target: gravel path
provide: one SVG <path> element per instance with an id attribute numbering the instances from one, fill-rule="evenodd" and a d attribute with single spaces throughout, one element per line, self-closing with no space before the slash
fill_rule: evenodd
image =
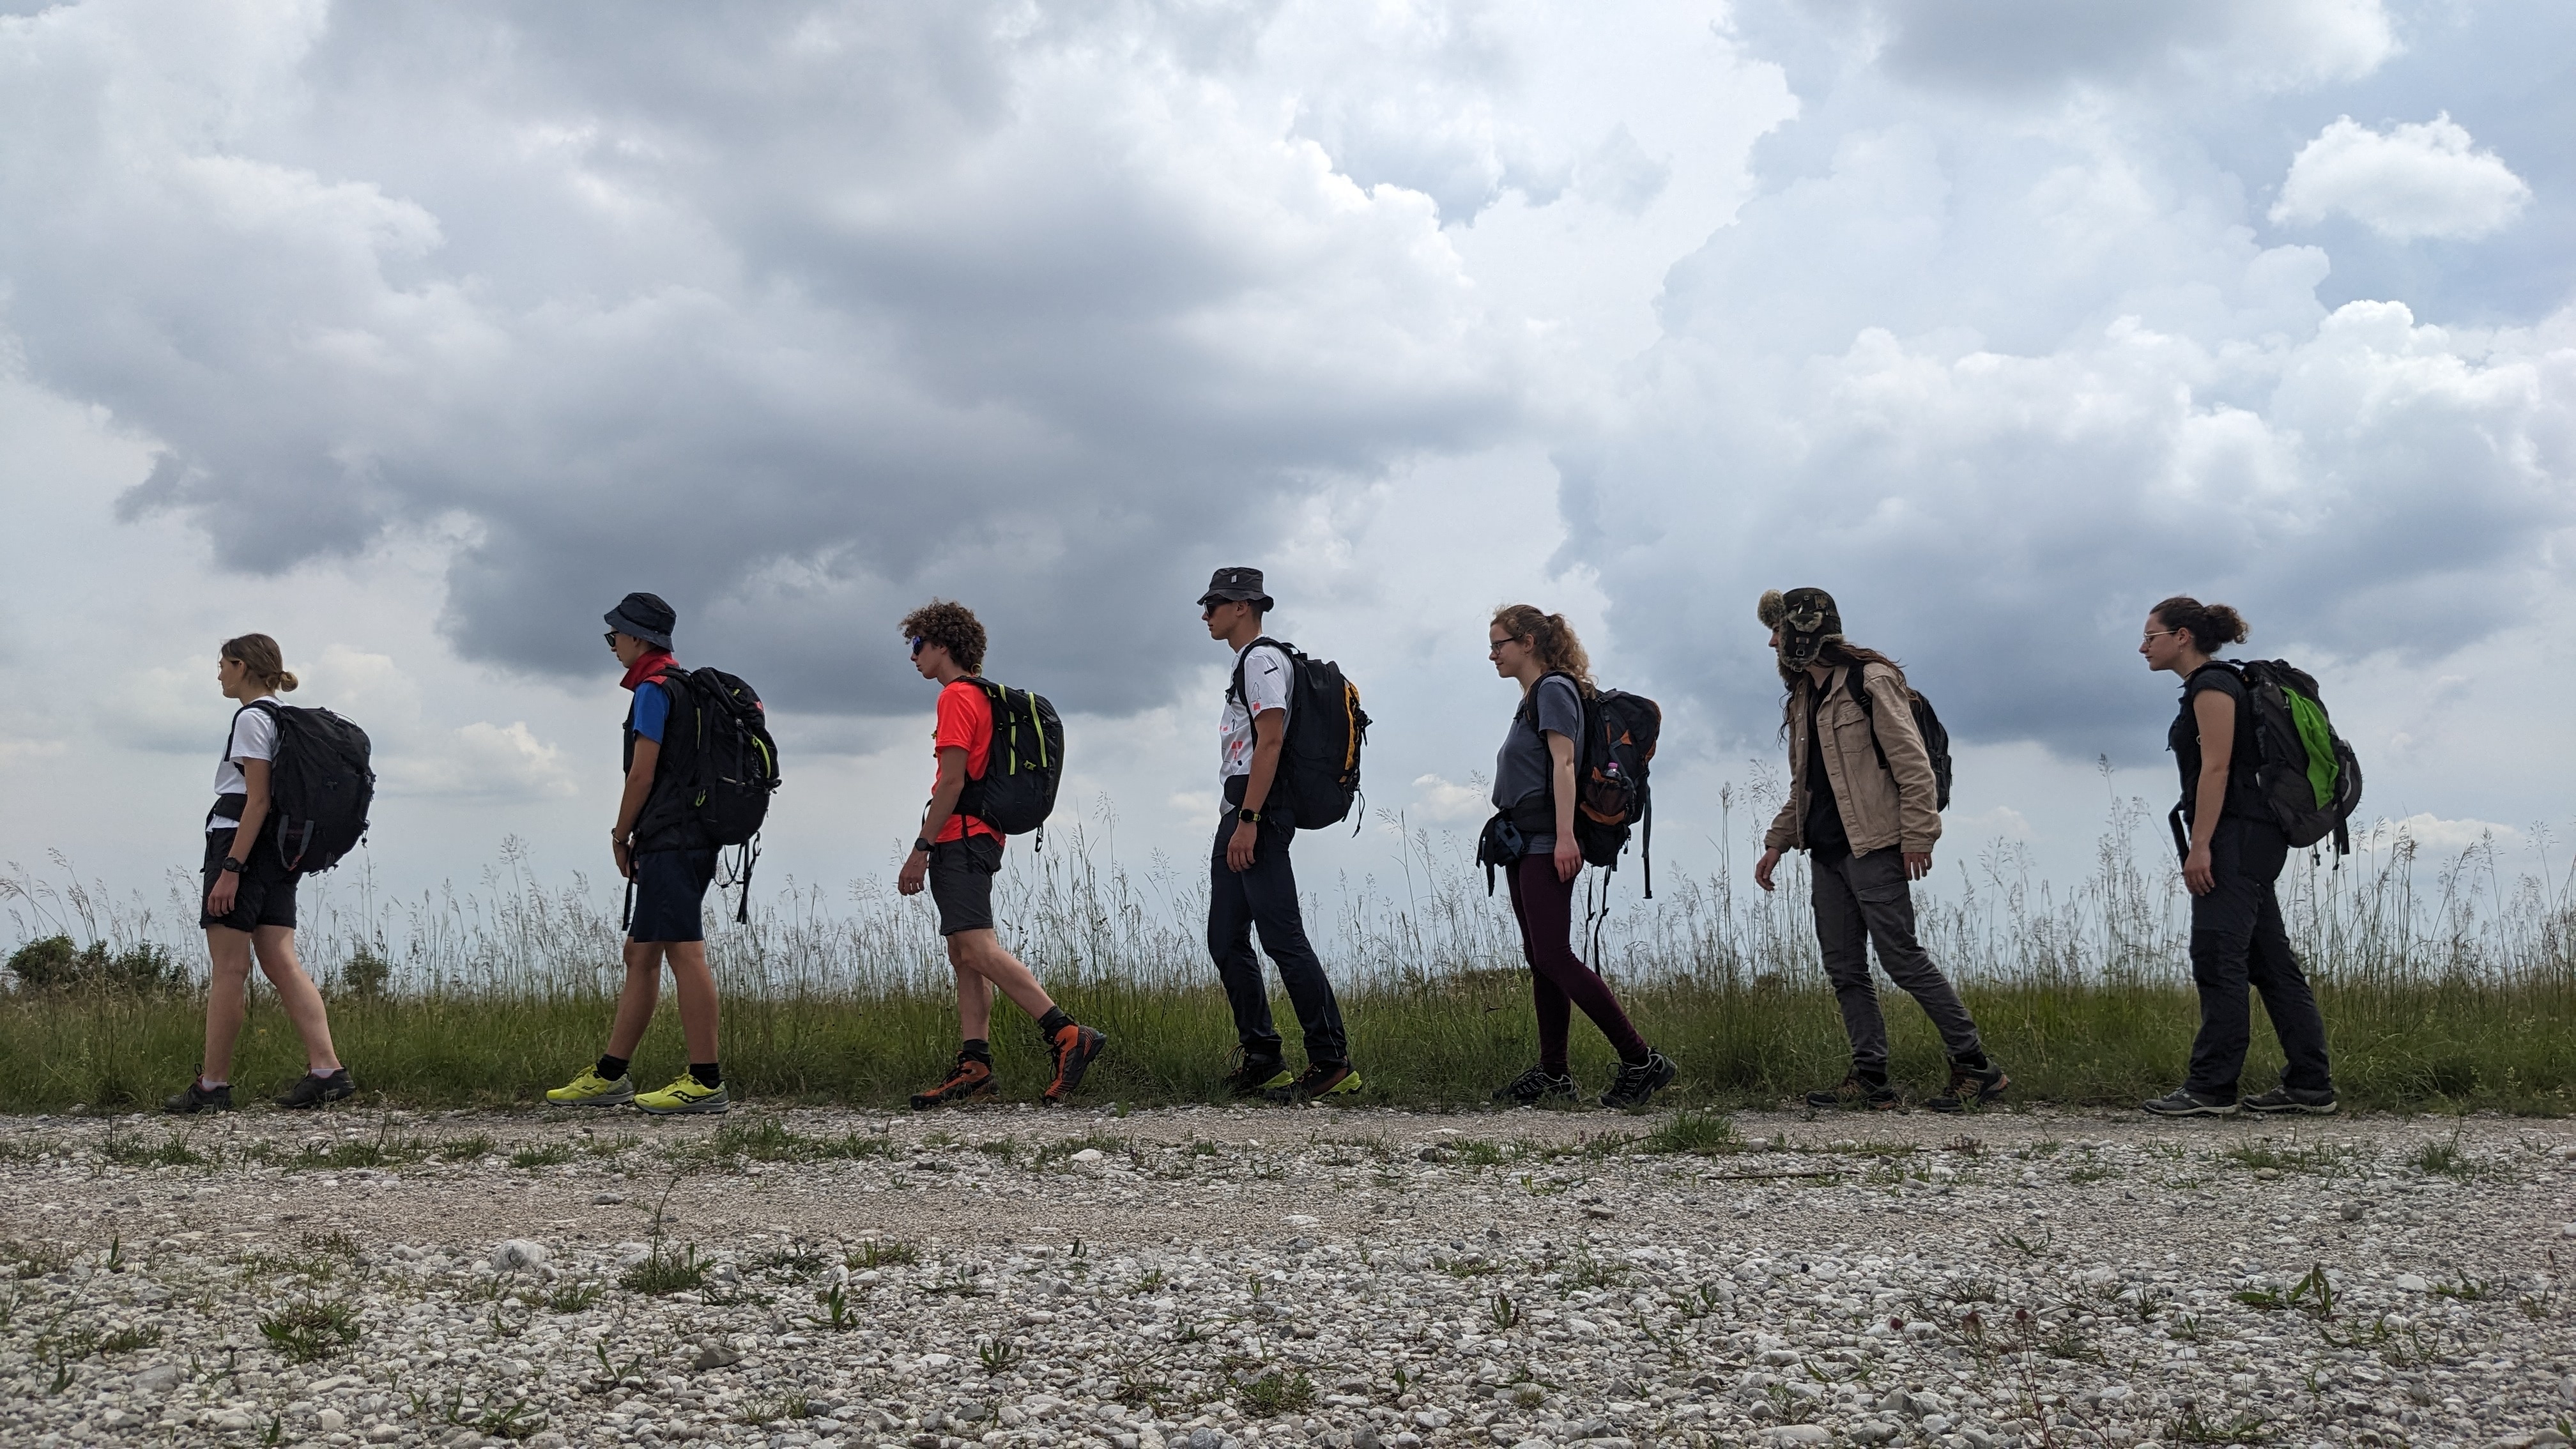
<path id="1" fill-rule="evenodd" d="M 1182 1109 L 1117 1116 L 999 1108 L 922 1120 L 842 1111 L 738 1112 L 724 1121 L 477 1114 L 251 1115 L 172 1127 L 155 1118 L 0 1121 L 0 1444 L 613 1444 L 1283 1446 L 1771 1444 L 2477 1446 L 2563 1443 L 2576 1406 L 2576 1304 L 2562 1286 L 2576 1231 L 2576 1124 L 2491 1119 L 2172 1124 L 2096 1114 L 1631 1116 Z"/>

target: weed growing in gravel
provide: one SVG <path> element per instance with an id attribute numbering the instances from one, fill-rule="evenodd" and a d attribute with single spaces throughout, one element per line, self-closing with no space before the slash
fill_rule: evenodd
<path id="1" fill-rule="evenodd" d="M 2196 1405 L 2186 1404 L 2182 1415 L 2168 1422 L 2163 1437 L 2174 1443 L 2204 1445 L 2254 1445 L 2268 1442 L 2271 1436 L 2267 1428 L 2268 1421 L 2250 1413 L 2242 1413 L 2224 1423 L 2214 1423 L 2204 1417 Z"/>
<path id="2" fill-rule="evenodd" d="M 1150 1295 L 1160 1290 L 1168 1280 L 1164 1269 L 1156 1268 L 1144 1273 L 1129 1286 L 1128 1292 L 1135 1295 L 1144 1296 Z"/>
<path id="3" fill-rule="evenodd" d="M 838 1137 L 807 1136 L 794 1132 L 773 1117 L 752 1123 L 724 1123 L 700 1144 L 672 1151 L 673 1158 L 728 1169 L 743 1160 L 799 1163 L 886 1157 L 894 1154 L 896 1144 L 890 1135 L 850 1132 Z"/>
<path id="4" fill-rule="evenodd" d="M 1622 1264 L 1601 1262 L 1579 1250 L 1558 1273 L 1559 1298 L 1569 1297 L 1574 1292 L 1599 1287 L 1617 1286 L 1627 1280 L 1630 1271 Z"/>
<path id="5" fill-rule="evenodd" d="M 185 1137 L 175 1132 L 167 1134 L 158 1144 L 147 1144 L 132 1138 L 120 1137 L 116 1124 L 112 1123 L 100 1150 L 103 1158 L 113 1164 L 132 1167 L 180 1167 L 205 1165 L 210 1159 L 193 1149 Z"/>
<path id="6" fill-rule="evenodd" d="M 644 1259 L 625 1271 L 619 1278 L 619 1287 L 648 1296 L 661 1296 L 700 1289 L 704 1284 L 708 1270 L 693 1244 L 676 1253 L 657 1239 Z"/>
<path id="7" fill-rule="evenodd" d="M 854 1271 L 891 1266 L 911 1266 L 919 1263 L 921 1255 L 917 1246 L 906 1241 L 868 1239 L 848 1252 L 845 1258 L 845 1266 Z"/>
<path id="8" fill-rule="evenodd" d="M 1639 1145 L 1643 1151 L 1662 1154 L 1725 1155 L 1746 1151 L 1747 1144 L 1732 1118 L 1683 1108 L 1648 1134 Z"/>
<path id="9" fill-rule="evenodd" d="M 104 1335 L 97 1342 L 96 1351 L 102 1355 L 134 1351 L 159 1346 L 163 1340 L 163 1329 L 157 1325 L 144 1325 L 119 1329 Z"/>
<path id="10" fill-rule="evenodd" d="M 1006 1165 L 1014 1163 L 1020 1147 L 1015 1137 L 1004 1137 L 976 1144 L 976 1150 Z"/>
<path id="11" fill-rule="evenodd" d="M 815 1296 L 823 1311 L 811 1319 L 816 1325 L 833 1332 L 844 1332 L 857 1327 L 860 1320 L 850 1303 L 842 1286 L 835 1283 Z"/>
<path id="12" fill-rule="evenodd" d="M 436 1157 L 445 1162 L 460 1163 L 476 1161 L 492 1153 L 496 1147 L 495 1140 L 487 1134 L 478 1133 L 469 1136 L 450 1138 L 440 1141 L 433 1150 Z"/>
<path id="13" fill-rule="evenodd" d="M 548 1289 L 540 1301 L 549 1311 L 559 1314 L 567 1314 L 585 1311 L 596 1305 L 606 1295 L 604 1286 L 593 1280 L 566 1280 L 560 1281 Z"/>
<path id="14" fill-rule="evenodd" d="M 755 1268 L 780 1273 L 795 1278 L 811 1277 L 830 1265 L 827 1256 L 820 1251 L 800 1245 L 772 1250 L 754 1260 Z"/>
<path id="15" fill-rule="evenodd" d="M 1023 1349 L 1011 1342 L 995 1338 L 978 1343 L 977 1358 L 988 1374 L 996 1375 L 1006 1372 L 1019 1363 L 1023 1356 Z"/>
<path id="16" fill-rule="evenodd" d="M 1520 1323 L 1522 1315 L 1520 1308 L 1507 1293 L 1497 1291 L 1489 1305 L 1489 1317 L 1496 1332 L 1508 1332 Z"/>
<path id="17" fill-rule="evenodd" d="M 509 1159 L 512 1168 L 531 1169 L 561 1165 L 571 1162 L 576 1155 L 575 1149 L 568 1144 L 548 1144 L 520 1148 Z"/>
<path id="18" fill-rule="evenodd" d="M 294 1364 L 308 1363 L 340 1353 L 356 1342 L 359 1336 L 356 1307 L 343 1301 L 292 1303 L 260 1319 L 260 1331 L 270 1345 Z"/>
<path id="19" fill-rule="evenodd" d="M 781 1422 L 802 1420 L 814 1417 L 815 1411 L 809 1399 L 803 1394 L 791 1394 L 778 1399 L 746 1407 L 740 1414 L 737 1421 L 748 1426 L 758 1427 Z"/>
<path id="20" fill-rule="evenodd" d="M 2460 1131 L 2456 1129 L 2448 1141 L 2428 1141 L 2406 1160 L 2420 1174 L 2446 1176 L 2464 1182 L 2478 1174 L 2478 1166 L 2460 1146 Z"/>
<path id="21" fill-rule="evenodd" d="M 1256 1418 L 1273 1418 L 1285 1413 L 1300 1413 L 1311 1407 L 1316 1393 L 1315 1386 L 1305 1373 L 1299 1372 L 1292 1376 L 1273 1370 L 1238 1387 L 1237 1404 L 1247 1414 Z"/>
<path id="22" fill-rule="evenodd" d="M 2454 1282 L 2434 1285 L 2431 1290 L 2434 1296 L 2465 1302 L 2481 1301 L 2489 1296 L 2489 1286 L 2481 1280 L 2464 1275 Z"/>
<path id="23" fill-rule="evenodd" d="M 0 1258 L 8 1262 L 15 1277 L 22 1280 L 36 1279 L 66 1269 L 71 1261 L 70 1251 L 60 1245 L 44 1242 L 24 1243 L 13 1240 L 0 1243 Z"/>
<path id="24" fill-rule="evenodd" d="M 2249 1170 L 2264 1169 L 2329 1176 L 2343 1175 L 2357 1170 L 2358 1151 L 2352 1148 L 2330 1145 L 2276 1147 L 2268 1137 L 2221 1150 L 2217 1156 Z"/>

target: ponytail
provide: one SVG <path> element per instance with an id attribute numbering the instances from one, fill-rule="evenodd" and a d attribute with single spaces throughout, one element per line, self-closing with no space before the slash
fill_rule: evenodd
<path id="1" fill-rule="evenodd" d="M 1574 679 L 1580 694 L 1588 697 L 1598 692 L 1590 672 L 1588 655 L 1572 627 L 1561 613 L 1545 613 L 1532 604 L 1516 604 L 1498 607 L 1490 622 L 1504 628 L 1512 638 L 1530 640 L 1544 671 L 1566 673 Z"/>
<path id="2" fill-rule="evenodd" d="M 251 633 L 228 640 L 220 648 L 220 657 L 241 663 L 252 680 L 265 688 L 283 693 L 297 690 L 299 683 L 297 676 L 284 668 L 281 648 L 272 637 L 262 633 Z"/>
<path id="3" fill-rule="evenodd" d="M 2250 634 L 2249 624 L 2238 611 L 2225 604 L 2204 604 L 2188 596 L 2173 596 L 2157 604 L 2150 612 L 2167 628 L 2181 630 L 2190 635 L 2196 648 L 2204 654 L 2214 654 L 2227 645 L 2244 642 Z"/>

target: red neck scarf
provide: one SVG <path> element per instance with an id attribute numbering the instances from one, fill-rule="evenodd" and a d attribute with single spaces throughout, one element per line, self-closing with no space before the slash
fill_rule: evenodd
<path id="1" fill-rule="evenodd" d="M 677 666 L 675 656 L 670 651 L 651 649 L 640 656 L 627 670 L 621 682 L 621 688 L 631 691 L 641 683 Z"/>

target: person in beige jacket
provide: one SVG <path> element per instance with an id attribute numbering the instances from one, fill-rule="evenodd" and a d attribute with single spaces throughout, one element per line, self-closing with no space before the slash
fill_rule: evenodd
<path id="1" fill-rule="evenodd" d="M 1959 1111 L 1998 1099 L 2010 1080 L 1985 1054 L 1974 1022 L 1955 990 L 1918 941 L 1909 884 L 1928 875 L 1940 830 L 1938 787 L 1931 756 L 1913 719 L 1910 687 L 1895 660 L 1845 641 L 1836 604 L 1822 588 L 1765 592 L 1758 607 L 1787 686 L 1784 708 L 1791 772 L 1789 793 L 1766 835 L 1755 881 L 1767 893 L 1783 853 L 1800 848 L 1810 853 L 1814 915 L 1824 967 L 1836 994 L 1852 1050 L 1852 1067 L 1841 1085 L 1808 1095 L 1810 1105 L 1893 1109 L 1902 1099 L 1888 1079 L 1886 1030 L 1869 969 L 1868 949 L 1873 943 L 1887 975 L 1921 1005 L 1941 1035 L 1952 1065 L 1948 1087 L 1924 1104 L 1935 1111 Z"/>

